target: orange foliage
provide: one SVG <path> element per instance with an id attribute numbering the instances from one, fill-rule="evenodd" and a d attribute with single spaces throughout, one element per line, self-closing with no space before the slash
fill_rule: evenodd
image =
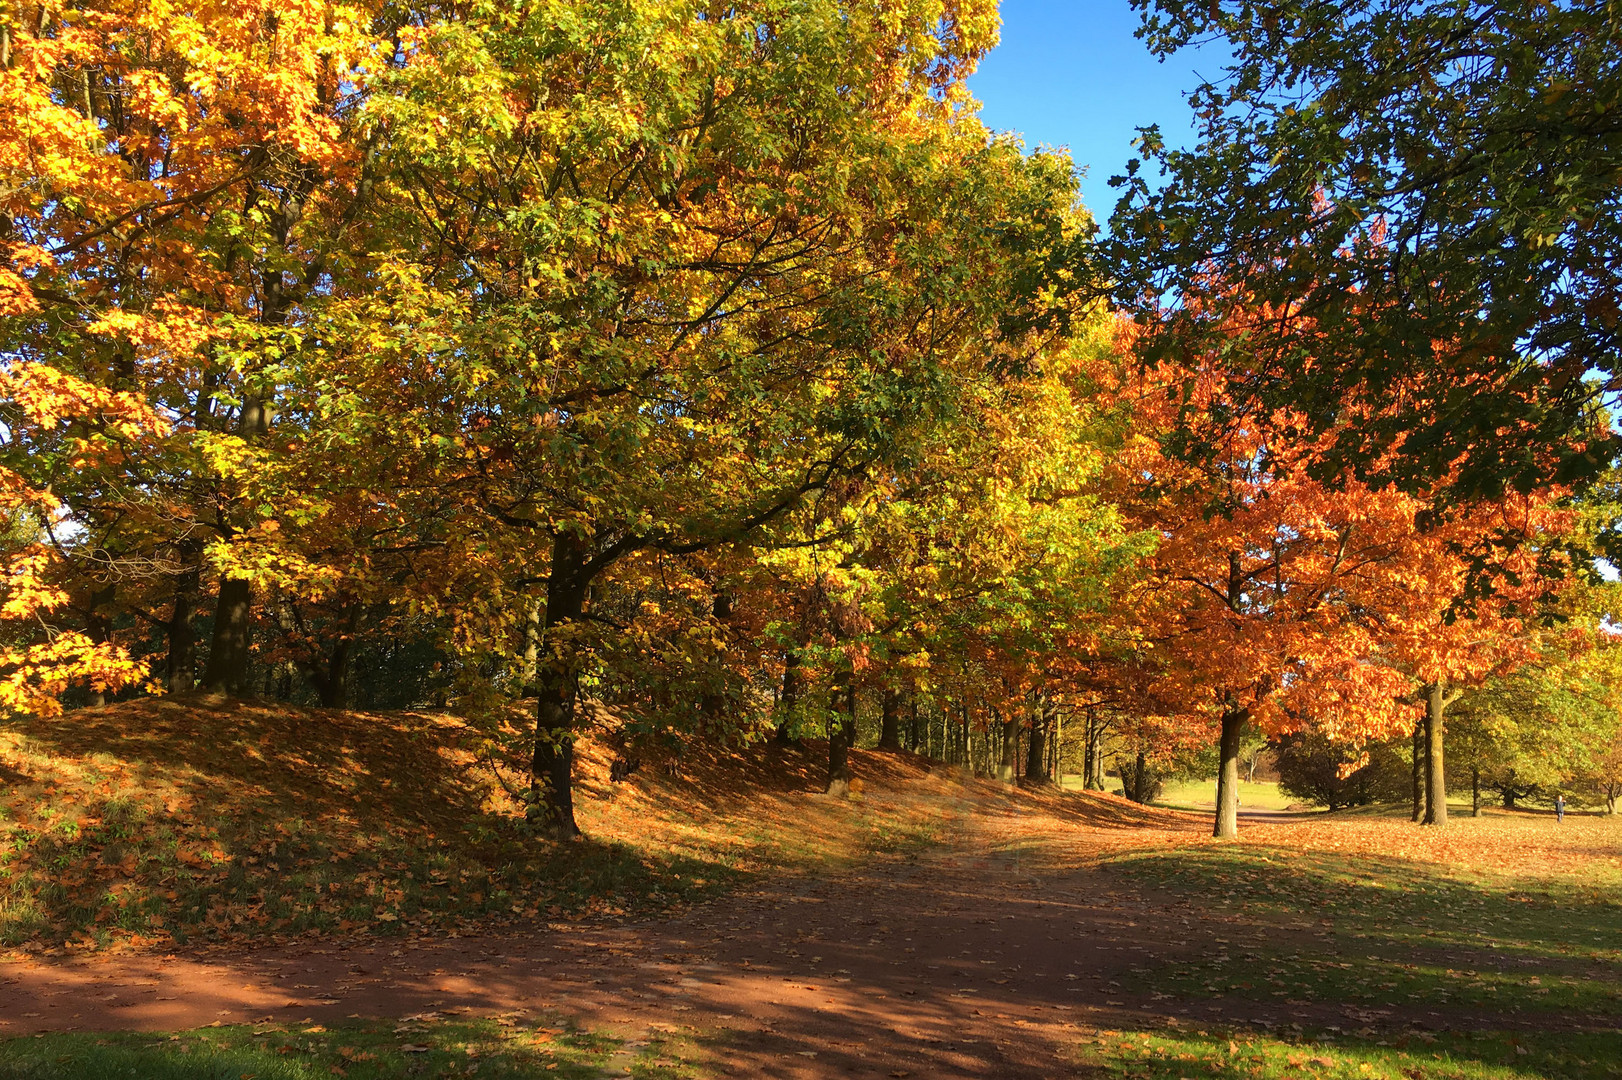
<path id="1" fill-rule="evenodd" d="M 54 627 L 47 617 L 68 602 L 68 594 L 54 583 L 52 571 L 61 558 L 58 547 L 45 541 L 48 528 L 60 510 L 55 499 L 10 469 L 0 466 L 0 514 L 10 524 L 0 556 L 0 618 L 6 626 L 6 644 L 0 648 L 0 711 L 54 715 L 60 712 L 59 694 L 76 683 L 106 692 L 140 680 L 146 666 L 131 659 L 122 648 L 90 639 L 85 633 Z M 160 425 L 143 404 L 128 395 L 99 390 L 49 367 L 19 363 L 0 371 L 0 405 L 11 419 L 12 439 L 25 439 L 33 430 L 58 428 L 69 421 L 96 418 L 103 436 L 110 430 L 132 435 Z M 76 438 L 71 451 L 76 464 L 117 452 L 106 439 Z"/>
<path id="2" fill-rule="evenodd" d="M 1524 615 L 1554 587 L 1540 561 L 1550 559 L 1544 541 L 1572 525 L 1555 488 L 1458 507 L 1349 474 L 1320 479 L 1338 432 L 1307 440 L 1303 419 L 1283 411 L 1264 416 L 1230 417 L 1226 389 L 1232 370 L 1213 361 L 1194 371 L 1160 368 L 1120 382 L 1113 393 L 1131 410 L 1135 435 L 1113 465 L 1109 485 L 1139 526 L 1156 532 L 1160 544 L 1148 563 L 1151 586 L 1141 615 L 1154 678 L 1145 688 L 1149 710 L 1181 717 L 1207 732 L 1223 714 L 1242 713 L 1270 735 L 1313 726 L 1334 738 L 1359 744 L 1407 730 L 1420 713 L 1413 696 L 1417 685 L 1477 682 L 1528 657 Z M 1205 455 L 1173 453 L 1167 447 L 1177 437 L 1204 443 Z M 1377 408 L 1345 422 L 1368 422 Z"/>

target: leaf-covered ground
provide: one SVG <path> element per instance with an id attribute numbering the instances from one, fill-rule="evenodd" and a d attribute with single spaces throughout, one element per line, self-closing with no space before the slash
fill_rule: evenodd
<path id="1" fill-rule="evenodd" d="M 951 810 L 937 800 L 899 810 L 881 794 L 836 813 L 804 801 L 821 770 L 814 750 L 765 748 L 748 758 L 717 756 L 691 746 L 681 758 L 649 762 L 625 783 L 608 782 L 610 753 L 595 740 L 580 745 L 578 814 L 589 841 L 560 847 L 535 837 L 523 825 L 522 808 L 490 766 L 490 737 L 452 717 L 432 714 L 338 712 L 191 697 L 142 701 L 74 712 L 72 719 L 0 725 L 0 945 L 20 948 L 195 945 L 306 934 L 396 934 L 557 917 L 642 915 L 706 897 L 765 872 L 842 860 L 933 836 Z M 882 792 L 929 772 L 919 758 L 863 755 L 858 764 Z"/>
<path id="2" fill-rule="evenodd" d="M 1622 1076 L 1617 997 L 1622 932 L 1605 878 L 1615 869 L 1618 823 L 1583 817 L 1562 833 L 1549 821 L 1510 815 L 1466 823 L 1439 839 L 1401 821 L 1312 819 L 1311 824 L 1248 829 L 1255 843 L 1213 844 L 1190 816 L 1140 810 L 1108 798 L 1011 791 L 989 782 L 957 782 L 972 812 L 940 843 L 765 882 L 659 920 L 367 942 L 305 944 L 190 960 L 122 955 L 15 965 L 0 981 L 0 1015 L 47 1034 L 0 1043 L 0 1075 L 75 1078 L 102 1058 L 172 1077 L 361 1075 L 414 1075 L 579 1076 L 980 1077 L 1004 1080 L 1059 1076 L 1384 1080 L 1577 1080 Z M 70 1026 L 183 1028 L 178 1039 L 49 1032 Z M 1506 852 L 1539 848 L 1555 859 L 1534 879 Z M 1406 860 L 1357 849 L 1375 840 L 1414 848 Z M 1483 861 L 1466 867 L 1436 857 L 1469 849 Z M 537 1055 L 529 1031 L 557 1039 Z M 213 1015 L 228 1027 L 196 1028 Z"/>
<path id="3" fill-rule="evenodd" d="M 241 736 L 200 760 L 161 756 L 163 739 L 136 732 L 97 751 L 15 730 L 5 759 L 17 809 L 52 776 L 58 793 L 143 793 L 150 827 L 103 844 L 93 868 L 49 860 L 54 811 L 11 819 L 14 874 L 64 866 L 92 881 L 132 871 L 138 882 L 182 883 L 215 900 L 215 944 L 96 950 L 33 949 L 0 968 L 0 1034 L 0 1078 L 322 1076 L 970 1077 L 1021 1080 L 1056 1077 L 1450 1080 L 1575 1080 L 1622 1077 L 1622 821 L 1496 812 L 1431 831 L 1390 816 L 1255 816 L 1236 845 L 1212 842 L 1203 816 L 1135 807 L 1111 796 L 1021 790 L 926 769 L 906 756 L 862 755 L 865 796 L 849 802 L 816 795 L 813 759 L 770 755 L 684 764 L 682 779 L 651 767 L 630 786 L 591 781 L 582 814 L 599 839 L 584 853 L 529 854 L 532 864 L 482 862 L 529 838 L 501 833 L 512 812 L 453 726 L 435 718 L 380 718 L 375 730 L 356 717 L 333 723 L 329 746 L 306 713 L 280 753 L 263 742 L 273 722 L 235 715 Z M 303 875 L 281 895 L 310 897 L 312 935 L 237 925 L 231 917 L 274 888 L 273 871 Z M 386 724 L 444 724 L 438 775 L 386 754 L 403 732 Z M 327 894 L 356 895 L 355 868 L 398 882 L 402 897 L 351 916 L 323 907 Z M 308 849 L 253 850 L 276 828 L 250 809 L 303 807 Z M 500 883 L 521 881 L 536 918 L 470 899 L 479 867 Z M 226 858 L 200 869 L 173 853 L 210 830 Z M 356 764 L 329 778 L 295 762 L 334 752 L 341 733 Z M 70 803 L 80 838 L 108 835 L 105 807 Z M 548 917 L 540 902 L 585 912 L 603 894 L 591 920 Z M 163 796 L 197 800 L 169 810 Z M 468 829 L 451 826 L 472 805 Z"/>

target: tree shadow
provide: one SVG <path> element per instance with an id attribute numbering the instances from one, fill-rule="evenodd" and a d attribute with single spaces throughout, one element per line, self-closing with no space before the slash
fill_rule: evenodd
<path id="1" fill-rule="evenodd" d="M 403 919 L 512 917 L 673 902 L 690 893 L 679 881 L 723 882 L 726 869 L 695 853 L 651 853 L 623 843 L 597 841 L 560 845 L 530 830 L 476 751 L 479 733 L 451 718 L 430 714 L 323 710 L 199 695 L 178 695 L 76 711 L 65 720 L 17 722 L 30 743 L 8 768 L 6 809 L 25 856 L 8 868 L 14 892 L 26 891 L 29 903 L 0 914 L 0 941 L 21 942 L 47 924 L 60 940 L 83 931 L 221 936 L 327 929 L 389 931 Z"/>

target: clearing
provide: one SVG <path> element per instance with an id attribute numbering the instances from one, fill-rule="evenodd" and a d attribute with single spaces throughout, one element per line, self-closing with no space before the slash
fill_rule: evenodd
<path id="1" fill-rule="evenodd" d="M 721 759 L 645 768 L 629 784 L 591 787 L 584 820 L 599 835 L 586 854 L 541 852 L 533 870 L 498 868 L 507 914 L 480 900 L 393 902 L 397 919 L 360 923 L 358 909 L 301 931 L 233 919 L 255 874 L 219 877 L 215 920 L 196 922 L 187 943 L 134 944 L 93 921 L 65 939 L 104 947 L 57 948 L 37 934 L 0 971 L 0 1077 L 167 1077 L 622 1076 L 911 1077 L 1196 1076 L 1540 1079 L 1621 1076 L 1622 831 L 1613 819 L 1493 813 L 1435 833 L 1389 818 L 1325 815 L 1247 823 L 1240 845 L 1213 843 L 1204 816 L 1134 806 L 1112 796 L 1009 789 L 904 755 L 860 754 L 867 791 L 847 803 L 816 794 L 814 753 L 759 750 L 749 766 Z M 207 816 L 230 863 L 246 858 L 230 838 L 258 838 L 240 805 Z M 615 902 L 525 913 L 548 895 L 568 901 L 599 871 L 618 889 Z M 364 799 L 350 804 L 346 859 L 381 845 Z M 4 759 L 13 789 L 46 759 L 37 734 Z M 139 754 L 101 750 L 98 774 L 134 775 Z M 419 868 L 370 855 L 385 880 L 413 882 Z M 149 869 L 153 888 L 194 868 L 175 860 Z M 476 839 L 457 833 L 446 842 L 456 858 L 472 858 Z M 225 752 L 197 776 L 220 776 Z"/>

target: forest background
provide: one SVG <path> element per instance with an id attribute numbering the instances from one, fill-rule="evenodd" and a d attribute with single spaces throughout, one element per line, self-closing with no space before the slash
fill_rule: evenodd
<path id="1" fill-rule="evenodd" d="M 1200 141 L 1176 151 L 1145 129 L 1106 239 L 1082 204 L 1072 161 L 987 130 L 964 81 L 998 36 L 996 4 L 980 0 L 379 4 L 97 2 L 0 7 L 0 396 L 6 565 L 0 704 L 35 717 L 150 694 L 244 695 L 337 708 L 452 707 L 529 766 L 528 809 L 537 830 L 573 836 L 574 741 L 593 724 L 620 750 L 617 773 L 690 742 L 827 739 L 829 791 L 849 792 L 851 746 L 909 747 L 1029 783 L 1115 772 L 1140 801 L 1178 769 L 1218 773 L 1217 834 L 1236 833 L 1239 760 L 1264 740 L 1323 803 L 1411 797 L 1416 819 L 1445 823 L 1449 785 L 1614 807 L 1622 786 L 1622 730 L 1607 562 L 1615 521 L 1616 222 L 1615 33 L 1604 5 L 1278 4 L 1269 12 L 1161 0 L 1146 12 L 1146 40 L 1163 52 L 1215 34 L 1234 50 L 1233 69 L 1195 93 Z"/>

